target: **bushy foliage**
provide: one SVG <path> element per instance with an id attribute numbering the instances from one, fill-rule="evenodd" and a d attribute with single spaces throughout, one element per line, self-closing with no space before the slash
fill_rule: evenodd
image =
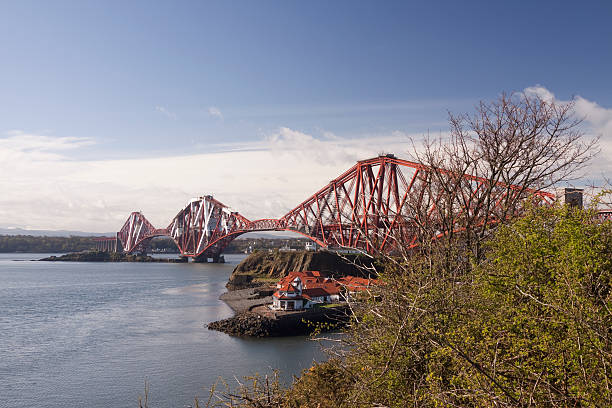
<path id="1" fill-rule="evenodd" d="M 488 251 L 483 264 L 475 265 L 458 254 L 450 265 L 447 259 L 415 255 L 409 263 L 400 266 L 386 275 L 383 300 L 366 305 L 359 313 L 349 337 L 352 351 L 344 361 L 337 363 L 351 381 L 344 393 L 346 398 L 340 406 L 372 406 L 378 404 L 391 407 L 420 406 L 611 406 L 610 375 L 612 368 L 612 298 L 610 291 L 612 272 L 612 225 L 594 221 L 593 213 L 567 208 L 535 209 L 509 225 L 501 228 L 487 245 Z"/>
<path id="2" fill-rule="evenodd" d="M 610 293 L 612 274 L 612 228 L 609 222 L 604 224 L 595 221 L 592 213 L 566 207 L 534 211 L 510 225 L 501 228 L 491 243 L 490 261 L 479 270 L 477 292 L 482 299 L 481 318 L 473 320 L 468 334 L 473 332 L 476 346 L 472 353 L 490 372 L 494 372 L 500 389 L 506 390 L 508 396 L 505 400 L 529 404 L 588 406 L 612 406 L 612 396 L 610 388 L 612 361 L 612 297 Z M 475 375 L 465 385 L 473 384 Z"/>
<path id="3" fill-rule="evenodd" d="M 334 407 L 341 406 L 347 397 L 347 393 L 351 384 L 351 380 L 342 369 L 337 359 L 332 359 L 323 363 L 316 363 L 309 369 L 304 371 L 300 377 L 295 382 L 287 394 L 286 406 L 294 408 L 303 407 Z"/>

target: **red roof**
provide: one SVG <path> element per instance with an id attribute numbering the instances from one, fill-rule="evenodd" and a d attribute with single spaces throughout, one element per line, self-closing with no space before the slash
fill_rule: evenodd
<path id="1" fill-rule="evenodd" d="M 277 298 L 285 300 L 302 299 L 302 297 L 285 297 L 280 295 L 280 291 L 291 293 L 298 290 L 293 286 L 293 282 L 297 277 L 302 281 L 303 287 L 302 294 L 303 298 L 310 299 L 314 297 L 325 297 L 339 294 L 344 286 L 351 292 L 366 290 L 373 285 L 381 284 L 376 280 L 358 277 L 348 276 L 341 278 L 336 281 L 324 276 L 318 271 L 293 271 L 280 280 L 277 285 L 280 290 L 273 295 Z"/>
<path id="2" fill-rule="evenodd" d="M 281 295 L 279 291 L 275 292 L 272 296 L 280 300 L 301 300 L 304 298 L 301 296 L 296 296 L 290 297 L 283 295 Z"/>
<path id="3" fill-rule="evenodd" d="M 293 282 L 296 278 L 300 278 L 302 282 L 304 288 L 306 288 L 317 285 L 320 283 L 324 283 L 330 279 L 322 276 L 320 272 L 316 271 L 293 271 L 283 278 L 277 283 L 277 287 L 280 288 L 287 284 Z"/>
<path id="4" fill-rule="evenodd" d="M 379 281 L 377 280 L 358 277 L 351 276 L 347 276 L 342 278 L 338 279 L 338 282 L 345 286 L 350 291 L 360 291 L 365 290 L 374 285 L 378 285 Z"/>
<path id="5" fill-rule="evenodd" d="M 316 271 L 290 271 L 287 276 L 283 277 L 280 282 L 286 282 L 291 281 L 297 277 L 298 277 L 303 280 L 305 279 L 314 278 L 321 278 L 323 277 L 321 273 L 322 272 Z"/>
<path id="6" fill-rule="evenodd" d="M 282 284 L 280 288 L 277 288 L 281 291 L 289 292 L 293 292 L 297 291 L 295 287 L 290 282 L 283 285 Z"/>
<path id="7" fill-rule="evenodd" d="M 340 286 L 335 284 L 324 284 L 319 286 L 306 289 L 303 290 L 302 295 L 307 298 L 327 296 L 336 295 L 340 293 Z"/>

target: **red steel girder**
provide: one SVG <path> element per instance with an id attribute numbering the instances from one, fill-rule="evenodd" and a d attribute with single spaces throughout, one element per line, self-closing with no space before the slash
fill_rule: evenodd
<path id="1" fill-rule="evenodd" d="M 343 247 L 359 249 L 369 252 L 392 251 L 400 245 L 417 245 L 416 230 L 425 225 L 438 229 L 434 235 L 441 236 L 457 228 L 459 217 L 475 216 L 480 209 L 474 207 L 486 190 L 493 191 L 494 204 L 481 222 L 494 223 L 506 215 L 502 211 L 504 201 L 522 194 L 521 198 L 531 195 L 542 204 L 549 204 L 556 198 L 551 194 L 502 183 L 491 185 L 487 179 L 438 169 L 434 170 L 423 165 L 387 155 L 360 161 L 279 219 L 263 219 L 251 221 L 210 196 L 205 196 L 193 199 L 177 214 L 166 229 L 155 229 L 141 213 L 132 213 L 118 234 L 126 252 L 131 252 L 143 246 L 151 238 L 162 235 L 169 236 L 175 241 L 183 256 L 218 256 L 231 241 L 241 234 L 254 231 L 292 231 L 308 237 L 323 247 Z M 444 202 L 445 195 L 432 189 L 433 176 L 451 179 L 461 188 L 455 203 Z M 450 207 L 457 216 L 452 225 L 444 225 L 440 212 Z"/>
<path id="2" fill-rule="evenodd" d="M 182 256 L 194 257 L 207 256 L 213 257 L 220 255 L 233 239 L 246 232 L 279 230 L 279 222 L 275 219 L 263 219 L 251 221 L 223 204 L 211 196 L 204 196 L 191 200 L 174 218 L 166 229 L 157 229 L 139 212 L 132 213 L 118 234 L 124 250 L 129 253 L 144 249 L 149 240 L 157 236 L 167 236 L 172 238 L 176 244 Z"/>
<path id="3" fill-rule="evenodd" d="M 117 237 L 120 241 L 124 251 L 128 253 L 137 251 L 143 248 L 150 239 L 157 236 L 167 236 L 168 232 L 167 229 L 157 229 L 146 219 L 142 213 L 138 212 L 132 212 L 123 226 L 117 234 Z"/>
<path id="4" fill-rule="evenodd" d="M 443 235 L 449 230 L 457 230 L 459 218 L 451 225 L 443 225 L 440 213 L 450 205 L 458 216 L 478 214 L 474 204 L 484 193 L 483 187 L 491 184 L 487 179 L 464 174 L 458 175 L 446 170 L 433 169 L 388 155 L 360 161 L 281 218 L 280 222 L 284 230 L 297 232 L 309 237 L 323 246 L 356 248 L 367 252 L 392 251 L 397 245 L 416 244 L 416 230 L 423 225 L 440 229 L 434 235 L 438 237 Z M 504 198 L 522 194 L 525 198 L 532 194 L 540 203 L 549 204 L 555 199 L 552 194 L 502 183 L 496 183 L 491 187 L 496 201 L 484 222 L 495 222 L 503 215 L 501 211 Z M 434 175 L 438 177 L 453 179 L 462 190 L 459 195 L 464 200 L 451 203 L 441 202 L 443 195 L 441 191 L 433 191 L 431 179 Z"/>

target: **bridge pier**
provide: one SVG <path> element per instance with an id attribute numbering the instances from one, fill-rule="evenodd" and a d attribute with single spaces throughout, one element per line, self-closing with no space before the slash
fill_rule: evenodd
<path id="1" fill-rule="evenodd" d="M 194 257 L 192 258 L 192 262 L 197 263 L 225 263 L 225 260 L 223 255 L 219 254 L 207 255 L 209 254 L 201 254 L 200 256 Z"/>
<path id="2" fill-rule="evenodd" d="M 203 254 L 202 255 L 195 257 L 192 258 L 192 262 L 195 263 L 208 263 L 208 259 L 207 255 Z"/>
<path id="3" fill-rule="evenodd" d="M 100 237 L 98 238 L 94 238 L 95 246 L 96 251 L 109 252 L 117 252 L 118 245 L 118 241 L 117 237 Z"/>

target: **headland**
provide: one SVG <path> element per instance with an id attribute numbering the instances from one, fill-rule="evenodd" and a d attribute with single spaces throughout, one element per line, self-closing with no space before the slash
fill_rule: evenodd
<path id="1" fill-rule="evenodd" d="M 345 302 L 341 302 L 316 304 L 309 308 L 300 310 L 274 310 L 271 306 L 273 302 L 272 294 L 277 291 L 277 285 L 281 279 L 286 277 L 292 272 L 320 271 L 321 275 L 333 280 L 349 277 L 363 277 L 373 265 L 372 258 L 354 254 L 340 254 L 324 251 L 293 251 L 289 252 L 275 251 L 260 251 L 252 254 L 243 260 L 234 270 L 227 284 L 228 291 L 220 296 L 235 312 L 235 316 L 208 324 L 209 329 L 221 331 L 234 336 L 269 337 L 311 334 L 315 331 L 323 331 L 336 330 L 346 325 L 350 318 L 350 310 Z"/>
<path id="2" fill-rule="evenodd" d="M 293 271 L 305 271 L 314 270 L 319 271 L 329 277 L 336 278 L 348 276 L 367 277 L 368 271 L 375 265 L 375 261 L 370 257 L 360 254 L 342 254 L 326 251 L 276 251 L 260 251 L 252 253 L 235 268 L 226 286 L 230 291 L 240 289 L 258 287 L 263 285 L 275 283 Z"/>
<path id="3" fill-rule="evenodd" d="M 133 255 L 115 252 L 97 251 L 86 251 L 82 252 L 70 253 L 59 256 L 52 256 L 38 260 L 41 261 L 51 261 L 74 262 L 133 262 L 164 263 L 183 263 L 187 262 L 187 258 L 156 258 L 146 255 Z"/>

